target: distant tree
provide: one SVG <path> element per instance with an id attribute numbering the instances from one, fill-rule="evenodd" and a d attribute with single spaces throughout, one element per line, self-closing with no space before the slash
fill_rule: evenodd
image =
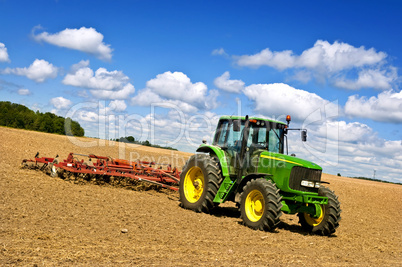
<path id="1" fill-rule="evenodd" d="M 26 107 L 22 105 L 13 103 L 6 101 L 0 101 L 0 126 L 4 126 L 16 128 L 32 130 L 45 132 L 52 133 L 73 135 L 80 136 L 84 136 L 85 132 L 78 122 L 74 121 L 69 118 L 66 119 L 62 117 L 49 112 L 45 113 L 35 112 Z M 69 127 L 65 127 L 66 124 Z"/>
<path id="2" fill-rule="evenodd" d="M 337 176 L 341 176 L 340 172 L 339 174 L 338 172 Z"/>
<path id="3" fill-rule="evenodd" d="M 146 146 L 151 146 L 151 143 L 147 140 L 143 142 L 143 145 Z"/>

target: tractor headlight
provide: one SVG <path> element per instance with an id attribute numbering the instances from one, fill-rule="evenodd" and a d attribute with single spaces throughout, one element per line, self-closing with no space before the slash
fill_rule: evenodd
<path id="1" fill-rule="evenodd" d="M 319 188 L 320 186 L 320 182 L 316 182 L 312 181 L 302 180 L 301 182 L 301 186 L 316 188 Z"/>

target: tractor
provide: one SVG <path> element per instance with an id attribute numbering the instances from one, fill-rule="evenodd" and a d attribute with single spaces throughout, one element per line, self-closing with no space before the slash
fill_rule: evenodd
<path id="1" fill-rule="evenodd" d="M 224 202 L 229 201 L 235 202 L 239 210 L 243 224 L 255 230 L 273 231 L 279 226 L 281 213 L 292 214 L 297 214 L 303 231 L 320 235 L 329 236 L 333 234 L 339 225 L 341 209 L 338 198 L 333 191 L 322 185 L 327 182 L 321 181 L 322 168 L 316 164 L 288 154 L 288 146 L 287 135 L 289 130 L 300 130 L 302 141 L 307 141 L 307 129 L 289 129 L 290 115 L 285 118 L 287 123 L 268 119 L 244 116 L 222 116 L 219 120 L 212 145 L 208 144 L 204 141 L 186 163 L 181 173 L 179 186 L 180 204 L 183 208 L 195 211 L 208 213 L 215 207 Z"/>

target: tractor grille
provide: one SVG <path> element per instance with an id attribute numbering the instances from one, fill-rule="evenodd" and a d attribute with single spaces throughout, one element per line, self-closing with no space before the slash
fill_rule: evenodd
<path id="1" fill-rule="evenodd" d="M 301 186 L 301 181 L 304 180 L 319 182 L 321 179 L 322 170 L 318 170 L 306 168 L 304 167 L 296 166 L 292 168 L 289 180 L 289 187 L 294 190 L 302 191 L 307 192 L 318 192 L 318 188 L 313 188 L 309 187 Z"/>

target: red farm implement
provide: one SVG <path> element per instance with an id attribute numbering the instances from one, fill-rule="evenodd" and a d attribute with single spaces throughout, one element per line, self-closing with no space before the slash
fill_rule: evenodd
<path id="1" fill-rule="evenodd" d="M 127 178 L 156 185 L 165 188 L 178 191 L 177 187 L 179 183 L 180 174 L 176 168 L 172 169 L 170 164 L 160 164 L 154 162 L 140 161 L 134 162 L 122 159 L 114 159 L 110 157 L 99 156 L 91 154 L 85 155 L 71 152 L 65 160 L 59 160 L 58 155 L 54 158 L 46 157 L 40 157 L 38 152 L 33 159 L 24 159 L 22 162 L 22 167 L 26 168 L 39 169 L 43 171 L 47 171 L 52 177 L 60 176 L 61 177 L 74 175 L 76 177 L 80 176 L 85 179 L 109 179 L 110 177 L 119 178 Z M 83 159 L 79 160 L 77 156 L 89 158 L 87 162 Z M 165 165 L 165 168 L 161 167 Z"/>

